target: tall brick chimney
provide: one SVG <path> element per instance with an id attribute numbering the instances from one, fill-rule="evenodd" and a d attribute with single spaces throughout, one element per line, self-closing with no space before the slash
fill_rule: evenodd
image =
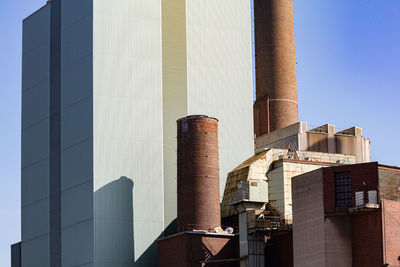
<path id="1" fill-rule="evenodd" d="M 199 115 L 185 117 L 177 121 L 178 126 L 177 139 L 178 149 L 177 168 L 178 218 L 178 232 L 197 230 L 208 230 L 216 228 L 221 225 L 220 210 L 219 185 L 218 137 L 218 122 L 215 118 Z"/>
<path id="2" fill-rule="evenodd" d="M 255 41 L 256 89 L 256 101 L 254 104 L 254 127 L 256 136 L 260 136 L 267 133 L 280 129 L 298 122 L 297 84 L 296 79 L 296 70 L 295 47 L 293 13 L 293 0 L 254 0 Z"/>

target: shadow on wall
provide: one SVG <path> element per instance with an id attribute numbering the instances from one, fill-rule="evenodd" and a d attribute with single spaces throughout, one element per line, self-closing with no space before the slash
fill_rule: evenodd
<path id="1" fill-rule="evenodd" d="M 126 177 L 120 177 L 120 178 L 106 185 L 95 191 L 94 199 L 95 205 L 95 251 L 96 263 L 104 264 L 104 266 L 133 266 L 134 262 L 134 231 L 133 208 L 133 188 L 134 184 L 132 180 Z"/>
<path id="2" fill-rule="evenodd" d="M 144 267 L 152 266 L 157 267 L 158 265 L 158 251 L 157 240 L 160 238 L 169 236 L 177 233 L 177 219 L 176 219 L 171 222 L 152 244 L 135 262 L 135 267 L 137 266 Z M 152 263 L 151 265 L 148 263 Z"/>
<path id="3" fill-rule="evenodd" d="M 154 266 L 158 266 L 158 252 L 156 240 L 161 237 L 171 235 L 177 233 L 177 223 L 175 219 L 142 254 L 135 262 L 134 239 L 134 221 L 133 192 L 134 182 L 128 177 L 123 176 L 118 179 L 102 187 L 95 192 L 95 238 L 96 242 L 95 251 L 96 263 L 100 263 L 101 266 L 124 266 L 129 267 Z"/>

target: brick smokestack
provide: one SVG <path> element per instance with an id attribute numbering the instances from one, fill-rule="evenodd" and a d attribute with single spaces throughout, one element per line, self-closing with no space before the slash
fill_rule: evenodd
<path id="1" fill-rule="evenodd" d="M 218 149 L 218 120 L 205 116 L 198 116 L 196 115 L 183 118 L 177 121 L 178 150 L 177 169 L 178 216 L 178 232 L 189 231 L 194 229 L 201 230 L 210 230 L 220 225 L 219 172 Z"/>
<path id="2" fill-rule="evenodd" d="M 267 133 L 280 129 L 295 123 L 298 121 L 297 89 L 296 74 L 295 43 L 294 34 L 293 9 L 293 0 L 254 0 L 255 41 L 256 89 L 256 101 L 254 105 L 254 123 L 256 136 L 260 136 Z"/>

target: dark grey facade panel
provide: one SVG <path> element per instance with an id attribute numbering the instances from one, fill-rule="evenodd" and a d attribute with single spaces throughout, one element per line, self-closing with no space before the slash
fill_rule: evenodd
<path id="1" fill-rule="evenodd" d="M 50 265 L 53 267 L 61 267 L 61 0 L 54 0 L 50 3 L 51 5 L 50 48 Z"/>
<path id="2" fill-rule="evenodd" d="M 21 267 L 21 242 L 11 245 L 11 267 Z"/>

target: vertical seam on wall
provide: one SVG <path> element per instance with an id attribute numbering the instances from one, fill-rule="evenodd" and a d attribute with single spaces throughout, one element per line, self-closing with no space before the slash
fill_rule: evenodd
<path id="1" fill-rule="evenodd" d="M 50 267 L 61 267 L 61 0 L 54 0 L 50 2 L 51 7 L 50 20 Z"/>

